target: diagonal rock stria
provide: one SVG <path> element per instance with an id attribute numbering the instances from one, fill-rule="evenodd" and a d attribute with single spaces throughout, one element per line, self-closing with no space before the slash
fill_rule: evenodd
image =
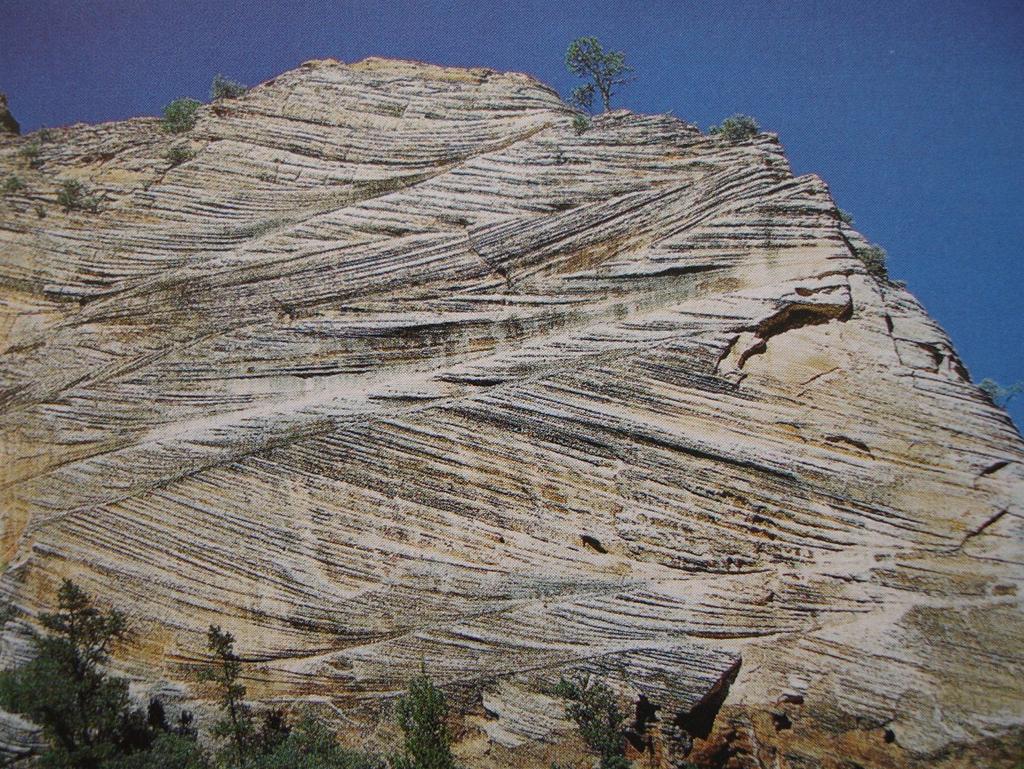
<path id="1" fill-rule="evenodd" d="M 21 151 L 32 135 L 0 144 L 0 172 L 17 172 L 26 184 L 0 206 L 0 398 L 2 590 L 30 619 L 8 622 L 2 661 L 22 659 L 28 625 L 65 576 L 131 611 L 141 639 L 118 659 L 140 688 L 160 686 L 187 698 L 211 621 L 235 633 L 245 658 L 262 664 L 249 691 L 263 701 L 323 703 L 355 737 L 386 738 L 387 704 L 422 663 L 462 703 L 461 755 L 470 766 L 546 766 L 575 744 L 548 687 L 570 670 L 602 674 L 638 707 L 631 748 L 661 767 L 693 759 L 714 766 L 938 766 L 1008 754 L 1024 718 L 1022 581 L 1024 446 L 1012 423 L 972 385 L 945 334 L 906 290 L 871 278 L 854 253 L 861 237 L 843 223 L 823 181 L 793 175 L 774 135 L 730 145 L 672 117 L 610 112 L 580 136 L 557 94 L 528 76 L 371 59 L 354 64 L 311 61 L 232 100 L 201 107 L 196 129 L 179 137 L 149 118 L 53 131 L 30 165 Z M 61 209 L 54 201 L 61 180 L 80 179 L 101 201 L 99 213 Z M 195 156 L 174 167 L 163 155 L 178 144 Z M 17 747 L 17 729 L 5 720 L 0 742 Z"/>

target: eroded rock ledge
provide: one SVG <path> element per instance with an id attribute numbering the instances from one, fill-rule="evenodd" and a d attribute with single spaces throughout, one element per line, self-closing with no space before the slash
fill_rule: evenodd
<path id="1" fill-rule="evenodd" d="M 386 705 L 421 663 L 461 701 L 461 755 L 472 766 L 542 766 L 579 748 L 547 688 L 569 670 L 602 674 L 638 707 L 631 744 L 661 767 L 698 758 L 713 767 L 959 766 L 1010 759 L 1024 714 L 1021 589 L 1024 447 L 1014 427 L 969 381 L 948 339 L 907 291 L 872 279 L 850 250 L 860 237 L 842 223 L 821 179 L 794 176 L 774 135 L 729 145 L 671 117 L 611 112 L 580 136 L 556 93 L 527 76 L 371 59 L 354 65 L 311 61 L 234 99 L 203 107 L 195 130 L 179 138 L 150 118 L 52 131 L 29 163 L 24 152 L 33 135 L 0 144 L 0 174 L 16 172 L 25 185 L 0 204 L 0 417 L 3 592 L 31 617 L 49 604 L 61 576 L 131 609 L 143 640 L 119 658 L 141 689 L 158 686 L 186 697 L 209 622 L 225 625 L 264 672 L 249 687 L 263 701 L 318 702 L 340 714 L 353 739 L 386 739 Z M 101 200 L 99 213 L 60 209 L 55 192 L 74 177 Z M 24 623 L 8 623 L 2 660 L 23 656 Z M 182 144 L 195 156 L 173 167 L 164 154 Z"/>

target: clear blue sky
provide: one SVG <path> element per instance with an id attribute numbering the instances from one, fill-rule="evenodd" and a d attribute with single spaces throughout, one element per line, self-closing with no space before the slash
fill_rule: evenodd
<path id="1" fill-rule="evenodd" d="M 813 0 L 758 1 L 532 2 L 405 2 L 267 2 L 260 0 L 0 0 L 0 84 L 24 129 L 159 113 L 168 100 L 185 94 L 206 100 L 212 76 L 219 72 L 251 85 L 311 58 L 334 57 L 350 62 L 370 54 L 529 72 L 567 94 L 576 81 L 564 71 L 563 53 L 571 38 L 597 35 L 606 47 L 625 50 L 640 79 L 623 92 L 617 104 L 641 112 L 668 112 L 705 127 L 736 111 L 751 114 L 767 129 L 779 133 L 797 173 L 816 172 L 828 182 L 839 205 L 853 214 L 858 229 L 889 251 L 891 274 L 904 280 L 951 336 L 976 381 L 988 375 L 1006 383 L 1024 378 L 1024 325 L 1019 321 L 1024 284 L 1024 8 L 1022 0 Z M 1024 424 L 1023 396 L 1011 406 L 1018 424 Z"/>

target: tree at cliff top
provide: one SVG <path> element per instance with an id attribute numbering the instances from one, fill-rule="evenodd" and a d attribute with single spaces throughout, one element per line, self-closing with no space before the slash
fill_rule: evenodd
<path id="1" fill-rule="evenodd" d="M 571 99 L 574 104 L 582 109 L 591 110 L 595 93 L 600 95 L 604 111 L 610 110 L 610 102 L 617 86 L 631 82 L 635 78 L 629 74 L 634 70 L 625 64 L 624 52 L 605 52 L 599 41 L 593 37 L 583 37 L 575 40 L 569 45 L 565 58 L 566 65 L 570 72 L 582 78 L 588 78 L 592 81 L 574 89 Z"/>

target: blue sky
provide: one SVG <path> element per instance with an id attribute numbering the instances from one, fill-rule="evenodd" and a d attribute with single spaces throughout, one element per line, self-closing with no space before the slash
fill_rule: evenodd
<path id="1" fill-rule="evenodd" d="M 606 47 L 624 50 L 640 79 L 622 92 L 617 104 L 641 112 L 668 112 L 705 127 L 736 111 L 754 115 L 765 129 L 779 133 L 796 173 L 816 172 L 828 182 L 839 205 L 853 214 L 858 229 L 888 250 L 891 274 L 904 281 L 949 333 L 976 381 L 988 375 L 1006 383 L 1024 378 L 1024 326 L 1019 322 L 1024 273 L 1024 4 L 1017 0 L 843 0 L 619 2 L 514 2 L 262 2 L 258 0 L 0 0 L 0 84 L 24 129 L 159 113 L 169 100 L 185 95 L 206 99 L 211 79 L 218 72 L 252 85 L 312 58 L 331 57 L 352 61 L 372 54 L 529 72 L 567 95 L 577 81 L 564 70 L 563 55 L 569 40 L 582 35 L 597 35 Z M 1018 424 L 1024 424 L 1024 397 L 1010 405 Z"/>

